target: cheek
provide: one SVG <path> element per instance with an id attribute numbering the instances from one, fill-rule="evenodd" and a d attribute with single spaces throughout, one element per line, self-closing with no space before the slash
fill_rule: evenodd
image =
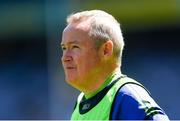
<path id="1" fill-rule="evenodd" d="M 74 55 L 74 62 L 78 68 L 78 71 L 81 71 L 81 73 L 85 73 L 83 72 L 89 70 L 99 64 L 100 60 L 100 56 L 99 56 L 97 51 L 94 50 L 89 48 L 88 50 L 87 47 L 85 51 L 85 49 L 82 51 L 75 54 Z"/>
<path id="2" fill-rule="evenodd" d="M 99 64 L 100 60 L 97 54 L 93 55 L 92 53 L 87 53 L 89 54 L 84 55 L 82 58 L 77 61 L 78 64 L 82 72 L 83 73 L 87 72 L 93 69 L 94 68 L 96 68 Z"/>

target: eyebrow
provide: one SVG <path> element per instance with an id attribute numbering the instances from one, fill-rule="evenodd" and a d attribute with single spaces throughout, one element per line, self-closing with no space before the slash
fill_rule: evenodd
<path id="1" fill-rule="evenodd" d="M 67 45 L 72 44 L 79 44 L 79 42 L 77 41 L 71 41 L 66 43 Z M 65 44 L 63 43 L 61 43 L 61 46 L 65 46 Z"/>

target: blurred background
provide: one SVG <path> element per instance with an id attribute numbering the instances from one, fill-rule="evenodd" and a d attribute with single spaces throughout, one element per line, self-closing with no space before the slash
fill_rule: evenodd
<path id="1" fill-rule="evenodd" d="M 0 3 L 0 119 L 69 119 L 79 92 L 65 83 L 63 69 L 60 61 L 61 55 L 60 43 L 61 41 L 61 33 L 66 24 L 66 16 L 73 12 L 94 9 L 102 9 L 111 14 L 120 22 L 126 46 L 124 50 L 122 72 L 144 84 L 148 88 L 152 95 L 152 96 L 165 111 L 170 119 L 180 119 L 179 111 L 180 105 L 180 94 L 179 96 L 180 88 L 180 17 L 180 1 L 178 0 L 121 0 L 113 0 L 109 1 L 101 0 L 44 0 L 1 0 Z"/>

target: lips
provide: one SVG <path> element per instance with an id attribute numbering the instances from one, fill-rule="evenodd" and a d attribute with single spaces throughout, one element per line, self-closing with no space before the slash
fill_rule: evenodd
<path id="1" fill-rule="evenodd" d="M 64 68 L 68 69 L 76 69 L 76 67 L 70 66 L 68 66 Z"/>
<path id="2" fill-rule="evenodd" d="M 75 67 L 66 67 L 66 69 L 75 69 Z"/>
<path id="3" fill-rule="evenodd" d="M 63 65 L 64 69 L 68 70 L 72 69 L 76 69 L 76 66 L 73 64 L 63 63 Z"/>

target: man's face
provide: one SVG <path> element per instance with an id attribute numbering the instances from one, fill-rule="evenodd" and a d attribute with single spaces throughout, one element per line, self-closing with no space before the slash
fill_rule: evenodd
<path id="1" fill-rule="evenodd" d="M 100 58 L 98 50 L 96 49 L 94 45 L 94 41 L 88 36 L 87 28 L 83 25 L 71 24 L 72 25 L 68 25 L 63 32 L 61 46 L 63 51 L 62 62 L 65 73 L 66 79 L 67 82 L 73 86 L 77 88 L 81 87 L 85 87 L 89 83 L 91 82 L 87 82 L 87 80 L 91 80 L 92 77 L 96 76 L 98 69 L 100 66 L 101 59 Z"/>

